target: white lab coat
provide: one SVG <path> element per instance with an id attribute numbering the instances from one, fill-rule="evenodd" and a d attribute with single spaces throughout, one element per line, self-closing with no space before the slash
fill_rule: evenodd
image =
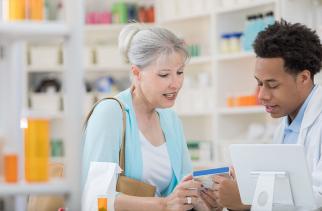
<path id="1" fill-rule="evenodd" d="M 305 146 L 306 156 L 309 170 L 312 176 L 313 189 L 317 204 L 320 207 L 322 207 L 322 161 L 321 157 L 322 151 L 322 87 L 319 85 L 313 94 L 311 99 L 308 104 L 304 114 L 300 129 L 298 138 L 297 143 Z M 284 117 L 274 136 L 274 143 L 280 144 L 283 142 L 285 123 L 285 117 Z"/>

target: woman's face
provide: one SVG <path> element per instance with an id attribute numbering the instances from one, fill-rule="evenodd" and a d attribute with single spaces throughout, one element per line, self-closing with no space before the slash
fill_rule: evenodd
<path id="1" fill-rule="evenodd" d="M 155 62 L 144 68 L 140 70 L 136 76 L 137 85 L 145 101 L 153 108 L 167 108 L 173 106 L 178 93 L 182 86 L 184 78 L 184 72 L 185 58 L 179 53 L 175 52 L 170 55 L 159 57 Z"/>

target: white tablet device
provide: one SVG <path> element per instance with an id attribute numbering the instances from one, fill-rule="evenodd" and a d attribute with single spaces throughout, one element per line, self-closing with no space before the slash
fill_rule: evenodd
<path id="1" fill-rule="evenodd" d="M 294 144 L 290 145 L 276 144 L 234 144 L 230 146 L 230 151 L 233 165 L 235 169 L 239 189 L 243 204 L 252 204 L 256 186 L 257 184 L 258 177 L 252 173 L 257 172 L 284 172 L 288 175 L 291 192 L 295 206 L 304 207 L 316 208 L 312 187 L 311 176 L 308 170 L 304 148 L 303 146 Z M 286 188 L 285 181 L 276 177 L 274 189 L 273 205 L 283 205 L 285 202 L 285 196 Z"/>

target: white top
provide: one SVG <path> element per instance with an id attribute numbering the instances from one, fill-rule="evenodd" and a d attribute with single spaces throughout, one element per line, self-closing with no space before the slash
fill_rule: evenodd
<path id="1" fill-rule="evenodd" d="M 156 196 L 161 196 L 160 193 L 168 187 L 172 178 L 172 170 L 168 152 L 166 142 L 159 146 L 155 146 L 150 143 L 144 136 L 140 130 L 139 133 L 141 145 L 142 157 L 143 164 L 142 181 L 150 184 L 156 186 Z"/>

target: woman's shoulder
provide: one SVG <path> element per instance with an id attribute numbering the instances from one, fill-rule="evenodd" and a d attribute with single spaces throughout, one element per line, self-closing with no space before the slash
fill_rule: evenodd
<path id="1" fill-rule="evenodd" d="M 116 111 L 120 111 L 121 109 L 120 105 L 119 104 L 116 100 L 110 99 L 103 99 L 97 103 L 93 111 L 93 112 L 98 113 L 114 113 Z"/>

